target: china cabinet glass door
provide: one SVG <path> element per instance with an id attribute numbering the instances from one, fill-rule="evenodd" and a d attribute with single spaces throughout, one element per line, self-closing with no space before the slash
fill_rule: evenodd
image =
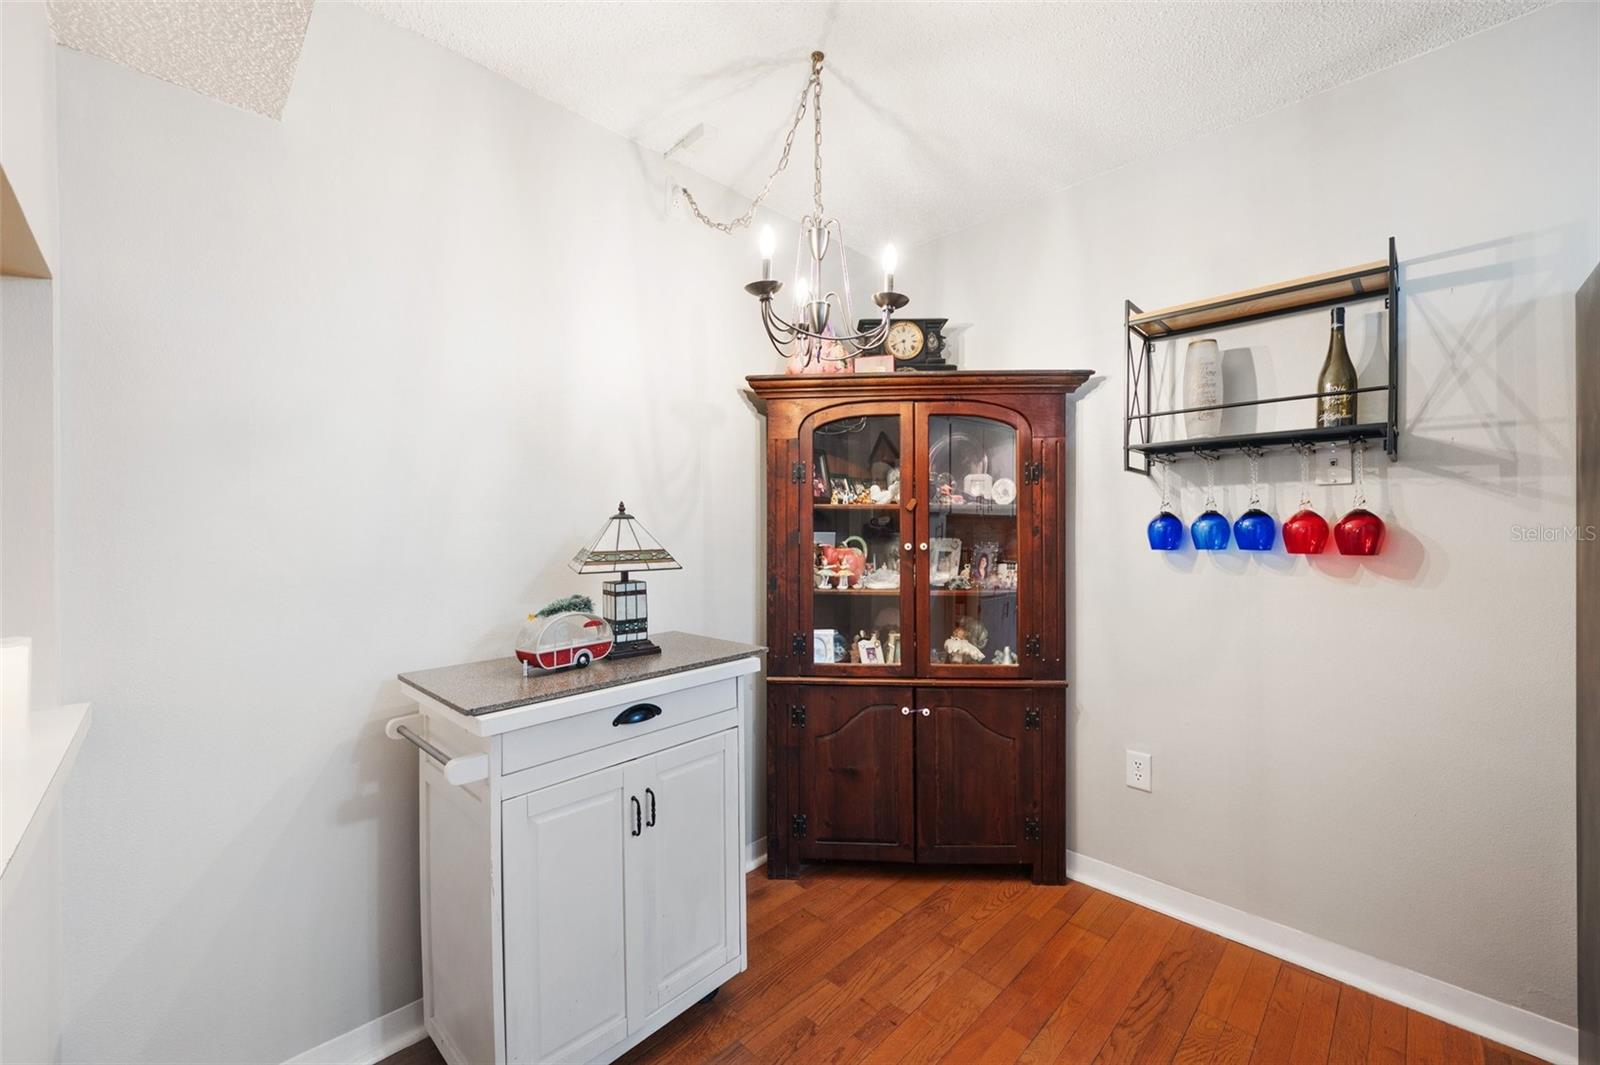
<path id="1" fill-rule="evenodd" d="M 1028 590 L 1032 564 L 1027 535 L 1031 511 L 1031 486 L 1025 485 L 1026 425 L 1009 412 L 974 404 L 920 404 L 917 435 L 922 459 L 920 486 L 927 502 L 918 545 L 918 624 L 924 676 L 1021 677 L 1029 628 L 1022 615 L 1023 591 Z"/>
<path id="2" fill-rule="evenodd" d="M 810 480 L 801 486 L 803 581 L 800 593 L 803 631 L 811 641 L 808 660 L 813 675 L 911 676 L 916 660 L 913 644 L 914 502 L 902 489 L 902 458 L 911 459 L 912 404 L 880 403 L 833 408 L 811 418 L 801 429 L 802 459 Z M 909 465 L 904 480 L 912 484 Z"/>

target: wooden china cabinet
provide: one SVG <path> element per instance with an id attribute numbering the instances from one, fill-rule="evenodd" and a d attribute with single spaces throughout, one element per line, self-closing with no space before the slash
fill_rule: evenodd
<path id="1" fill-rule="evenodd" d="M 837 859 L 1027 865 L 1035 882 L 1065 880 L 1066 398 L 1090 376 L 1088 371 L 1014 371 L 751 377 L 747 381 L 767 414 L 768 557 L 768 875 L 792 878 L 805 861 Z"/>

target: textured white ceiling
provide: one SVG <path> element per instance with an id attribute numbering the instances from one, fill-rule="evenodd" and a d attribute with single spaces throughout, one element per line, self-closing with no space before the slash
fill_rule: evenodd
<path id="1" fill-rule="evenodd" d="M 49 11 L 57 43 L 126 65 L 135 70 L 273 118 L 280 117 L 289 94 L 314 0 L 49 0 Z"/>
<path id="2" fill-rule="evenodd" d="M 1132 3 L 871 2 L 833 3 L 583 2 L 510 3 L 481 0 L 358 0 L 367 8 L 653 150 L 665 153 L 698 127 L 700 135 L 672 156 L 717 181 L 754 195 L 775 162 L 814 48 L 828 52 L 824 83 L 826 203 L 857 247 L 894 239 L 907 246 L 971 224 L 991 214 L 1368 74 L 1542 6 L 1547 0 Z M 49 0 L 58 41 L 271 117 L 282 114 L 314 0 Z M 772 205 L 797 217 L 811 208 L 809 115 L 789 169 L 774 187 Z"/>
<path id="3" fill-rule="evenodd" d="M 857 246 L 893 239 L 909 245 L 976 222 L 987 214 L 1146 157 L 1163 144 L 1178 144 L 1386 67 L 1541 6 L 1540 2 L 994 3 L 495 3 L 470 0 L 360 0 L 361 4 L 652 150 L 666 152 L 699 123 L 706 135 L 673 157 L 752 196 L 773 167 L 814 47 L 828 53 L 824 84 L 826 202 Z M 796 217 L 810 209 L 810 141 L 803 130 L 790 167 L 774 189 L 773 203 Z"/>

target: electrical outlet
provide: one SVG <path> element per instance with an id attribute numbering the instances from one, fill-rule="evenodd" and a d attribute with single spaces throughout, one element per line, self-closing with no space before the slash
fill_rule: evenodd
<path id="1" fill-rule="evenodd" d="M 1352 444 L 1323 444 L 1316 448 L 1312 460 L 1315 484 L 1322 486 L 1349 485 L 1353 483 L 1352 455 Z"/>
<path id="2" fill-rule="evenodd" d="M 1152 792 L 1152 760 L 1150 754 L 1129 749 L 1126 753 L 1126 783 L 1128 787 L 1148 792 Z"/>

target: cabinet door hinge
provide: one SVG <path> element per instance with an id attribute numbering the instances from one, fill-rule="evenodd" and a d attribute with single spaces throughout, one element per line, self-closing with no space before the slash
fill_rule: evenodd
<path id="1" fill-rule="evenodd" d="M 792 727 L 802 728 L 806 727 L 806 711 L 804 706 L 798 705 L 792 705 L 790 708 L 790 718 Z"/>
<path id="2" fill-rule="evenodd" d="M 1030 634 L 1025 639 L 1023 645 L 1024 654 L 1036 658 L 1042 658 L 1042 642 L 1041 637 L 1037 634 Z"/>
<path id="3" fill-rule="evenodd" d="M 1025 708 L 1024 726 L 1025 730 L 1031 731 L 1040 730 L 1042 722 L 1042 717 L 1040 709 L 1036 708 Z"/>
<path id="4" fill-rule="evenodd" d="M 1024 839 L 1030 841 L 1038 841 L 1041 837 L 1041 829 L 1039 817 L 1030 815 L 1024 818 L 1023 831 Z"/>
<path id="5" fill-rule="evenodd" d="M 1043 462 L 1028 462 L 1023 464 L 1023 479 L 1025 484 L 1036 484 L 1042 482 L 1043 472 Z"/>
<path id="6" fill-rule="evenodd" d="M 778 579 L 776 575 L 769 575 L 768 586 L 769 593 L 776 593 L 778 590 Z"/>
<path id="7" fill-rule="evenodd" d="M 792 483 L 799 484 L 804 483 L 805 479 L 806 469 L 805 463 L 796 461 L 791 468 L 791 479 Z"/>
<path id="8" fill-rule="evenodd" d="M 792 817 L 791 827 L 792 829 L 792 836 L 797 839 L 805 838 L 807 834 L 807 816 L 804 814 L 797 814 Z"/>
<path id="9" fill-rule="evenodd" d="M 805 653 L 807 646 L 807 642 L 803 633 L 795 633 L 792 639 L 791 646 L 792 655 L 799 656 Z"/>

